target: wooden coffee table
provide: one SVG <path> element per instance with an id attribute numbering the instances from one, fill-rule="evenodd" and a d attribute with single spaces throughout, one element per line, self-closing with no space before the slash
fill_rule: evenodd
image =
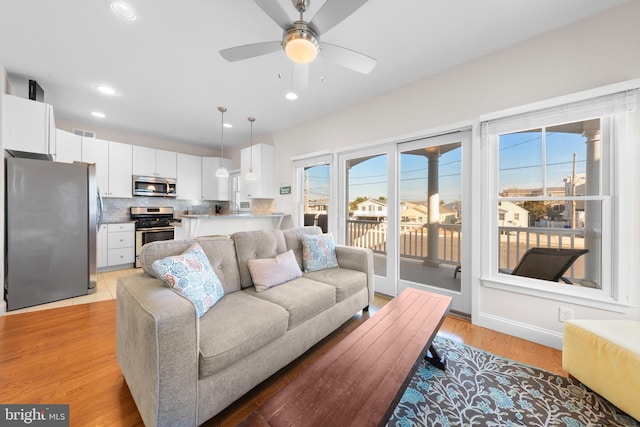
<path id="1" fill-rule="evenodd" d="M 432 342 L 448 311 L 451 303 L 450 297 L 408 288 L 387 304 L 377 313 L 367 320 L 254 412 L 243 422 L 242 426 L 369 426 L 384 425 L 391 415 L 428 348 L 434 353 L 436 365 L 440 360 L 432 346 Z"/>

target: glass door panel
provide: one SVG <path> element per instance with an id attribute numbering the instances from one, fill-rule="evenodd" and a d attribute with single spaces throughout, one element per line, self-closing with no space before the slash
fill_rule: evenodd
<path id="1" fill-rule="evenodd" d="M 317 165 L 303 168 L 303 211 L 304 225 L 316 225 L 320 227 L 324 233 L 328 233 L 328 215 L 330 187 L 330 165 L 325 164 L 321 165 Z"/>
<path id="2" fill-rule="evenodd" d="M 435 292 L 448 294 L 455 298 L 451 309 L 467 313 L 471 310 L 464 305 L 462 274 L 463 184 L 462 161 L 463 141 L 468 140 L 468 133 L 456 133 L 399 144 L 399 165 L 397 209 L 398 213 L 398 262 L 399 292 L 406 287 L 416 287 Z"/>
<path id="3" fill-rule="evenodd" d="M 387 212 L 387 154 L 346 160 L 347 178 L 347 205 L 348 218 L 346 222 L 346 233 L 345 240 L 347 245 L 372 249 L 375 255 L 374 260 L 374 271 L 376 275 L 387 276 L 386 258 L 387 254 L 387 227 L 388 223 Z"/>

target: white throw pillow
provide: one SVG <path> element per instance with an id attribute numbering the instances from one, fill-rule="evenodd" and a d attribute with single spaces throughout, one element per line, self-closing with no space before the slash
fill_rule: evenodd
<path id="1" fill-rule="evenodd" d="M 259 259 L 251 259 L 246 262 L 249 269 L 251 277 L 257 292 L 262 292 L 270 288 L 284 283 L 299 277 L 301 277 L 302 273 L 297 262 L 292 249 L 273 258 Z"/>

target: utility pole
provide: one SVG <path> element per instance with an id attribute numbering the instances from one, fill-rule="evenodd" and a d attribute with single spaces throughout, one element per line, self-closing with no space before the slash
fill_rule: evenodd
<path id="1" fill-rule="evenodd" d="M 310 213 L 309 210 L 309 172 L 306 172 L 305 175 L 305 213 Z"/>
<path id="2" fill-rule="evenodd" d="M 574 197 L 576 190 L 576 170 L 577 154 L 575 151 L 573 154 L 573 165 L 571 183 L 571 196 Z M 570 205 L 571 206 L 570 213 L 570 229 L 575 229 L 575 211 L 576 203 L 575 199 L 572 199 Z"/>

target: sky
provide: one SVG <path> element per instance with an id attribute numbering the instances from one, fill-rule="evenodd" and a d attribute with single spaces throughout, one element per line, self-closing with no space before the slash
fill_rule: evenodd
<path id="1" fill-rule="evenodd" d="M 501 135 L 499 143 L 499 190 L 515 187 L 522 188 L 542 188 L 545 176 L 543 164 L 546 164 L 546 187 L 564 186 L 563 178 L 572 174 L 573 162 L 573 153 L 577 153 L 576 174 L 586 173 L 586 149 L 585 138 L 579 134 L 547 132 L 545 145 L 542 141 L 542 132 L 536 131 Z M 387 197 L 387 156 L 383 155 L 366 160 L 352 167 L 349 173 L 349 199 L 353 200 L 358 197 L 374 198 Z M 400 163 L 400 201 L 425 201 L 427 196 L 427 160 L 424 156 L 401 154 Z M 439 160 L 439 180 L 440 200 L 446 202 L 462 199 L 462 164 L 461 159 L 462 149 L 458 148 L 442 155 Z M 329 166 L 323 165 L 309 169 L 309 187 L 310 199 L 329 198 Z M 546 153 L 543 157 L 543 147 Z"/>

